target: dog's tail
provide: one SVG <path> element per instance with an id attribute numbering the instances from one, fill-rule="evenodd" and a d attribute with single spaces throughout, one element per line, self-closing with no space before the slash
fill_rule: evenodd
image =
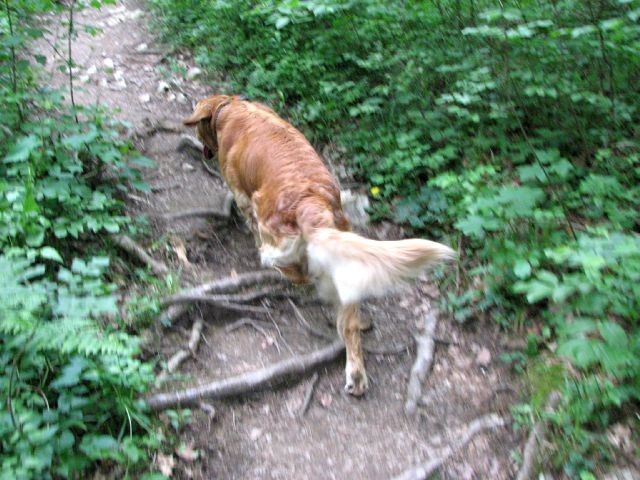
<path id="1" fill-rule="evenodd" d="M 330 280 L 342 304 L 354 303 L 369 297 L 382 295 L 413 278 L 417 277 L 430 265 L 455 258 L 455 252 L 445 245 L 431 241 L 419 239 L 410 239 L 395 241 L 378 241 L 365 238 L 353 233 L 327 228 L 322 228 L 309 231 L 306 235 L 309 273 L 318 278 L 321 284 Z"/>

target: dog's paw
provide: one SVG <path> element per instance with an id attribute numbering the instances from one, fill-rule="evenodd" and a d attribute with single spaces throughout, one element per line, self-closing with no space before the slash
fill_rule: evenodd
<path id="1" fill-rule="evenodd" d="M 368 379 L 365 370 L 357 370 L 351 371 L 347 370 L 346 375 L 346 383 L 344 388 L 346 393 L 357 397 L 361 396 L 365 393 L 368 388 Z"/>

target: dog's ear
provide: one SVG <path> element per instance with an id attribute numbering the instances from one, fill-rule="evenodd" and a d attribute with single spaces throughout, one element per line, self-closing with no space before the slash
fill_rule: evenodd
<path id="1" fill-rule="evenodd" d="M 187 126 L 194 126 L 202 120 L 209 119 L 213 116 L 213 110 L 212 106 L 210 102 L 199 102 L 196 106 L 194 111 L 188 119 L 183 120 L 183 124 Z"/>

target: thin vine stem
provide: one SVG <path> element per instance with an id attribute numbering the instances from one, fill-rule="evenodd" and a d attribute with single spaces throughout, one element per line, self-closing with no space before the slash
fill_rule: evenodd
<path id="1" fill-rule="evenodd" d="M 11 58 L 11 70 L 12 88 L 13 94 L 17 96 L 18 89 L 17 86 L 17 63 L 15 47 L 12 42 L 10 46 Z M 13 37 L 14 33 L 11 11 L 8 0 L 4 0 L 5 7 L 9 29 L 10 36 Z M 18 103 L 18 113 L 21 123 L 23 120 L 23 115 L 21 105 L 22 104 Z"/>
<path id="2" fill-rule="evenodd" d="M 73 67 L 72 44 L 72 38 L 74 31 L 74 15 L 75 0 L 71 0 L 69 8 L 68 36 L 68 56 L 67 61 L 69 80 L 69 84 L 70 98 L 74 114 L 75 123 L 79 123 L 74 96 L 73 74 L 72 65 Z"/>

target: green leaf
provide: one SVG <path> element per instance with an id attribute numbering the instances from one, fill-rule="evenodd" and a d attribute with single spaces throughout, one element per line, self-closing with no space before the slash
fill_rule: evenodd
<path id="1" fill-rule="evenodd" d="M 581 368 L 586 368 L 595 364 L 599 361 L 598 350 L 595 346 L 601 342 L 587 338 L 578 338 L 576 339 L 571 339 L 559 344 L 557 351 L 558 354 L 568 357 L 575 365 Z"/>
<path id="2" fill-rule="evenodd" d="M 117 441 L 114 437 L 107 435 L 101 435 L 89 434 L 84 436 L 79 448 L 83 452 L 89 457 L 94 459 L 105 458 L 112 458 L 119 448 L 119 445 Z"/>
<path id="3" fill-rule="evenodd" d="M 629 343 L 627 334 L 619 324 L 609 321 L 607 321 L 598 323 L 598 330 L 607 344 L 613 347 L 624 349 L 628 348 Z"/>
<path id="4" fill-rule="evenodd" d="M 156 162 L 153 160 L 147 157 L 140 155 L 135 157 L 130 160 L 130 163 L 136 166 L 143 168 L 152 168 L 156 166 Z"/>
<path id="5" fill-rule="evenodd" d="M 528 278 L 531 274 L 531 266 L 528 261 L 521 260 L 516 263 L 513 269 L 514 273 L 518 278 L 523 279 Z"/>
<path id="6" fill-rule="evenodd" d="M 8 163 L 21 162 L 27 160 L 33 151 L 41 147 L 41 139 L 33 135 L 28 135 L 30 136 L 23 137 L 13 146 L 5 157 L 3 162 Z"/>
<path id="7" fill-rule="evenodd" d="M 52 247 L 49 246 L 45 246 L 40 249 L 40 253 L 41 257 L 46 259 L 55 261 L 59 263 L 63 263 L 63 260 L 58 251 Z"/>
<path id="8" fill-rule="evenodd" d="M 88 361 L 82 357 L 78 356 L 73 357 L 68 365 L 64 367 L 61 375 L 50 384 L 52 388 L 59 390 L 78 384 L 80 380 L 81 373 L 88 365 Z"/>
<path id="9" fill-rule="evenodd" d="M 276 29 L 280 30 L 287 26 L 290 22 L 290 18 L 288 17 L 279 17 L 276 21 L 275 23 Z"/>
<path id="10" fill-rule="evenodd" d="M 85 133 L 82 133 L 69 136 L 62 139 L 62 144 L 69 148 L 73 150 L 78 150 L 86 144 L 93 142 L 98 136 L 98 132 L 94 129 L 93 129 Z"/>

